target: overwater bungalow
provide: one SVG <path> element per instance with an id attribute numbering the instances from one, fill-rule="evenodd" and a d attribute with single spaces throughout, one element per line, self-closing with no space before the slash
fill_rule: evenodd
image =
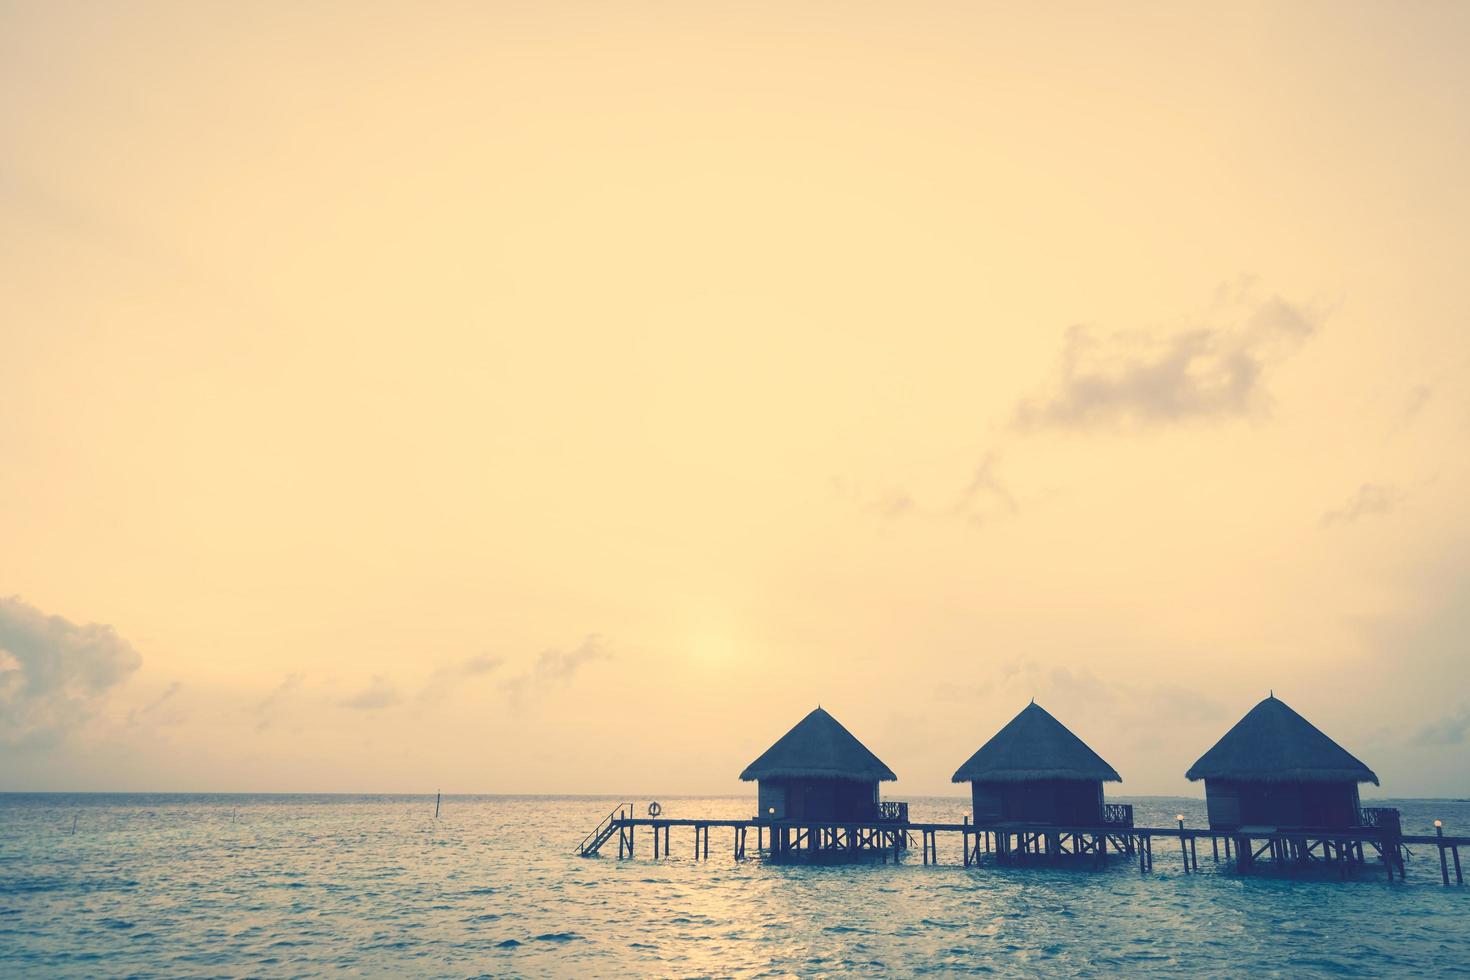
<path id="1" fill-rule="evenodd" d="M 1042 858 L 1100 865 L 1112 855 L 1136 856 L 1140 873 L 1154 869 L 1155 842 L 1176 843 L 1184 872 L 1199 871 L 1199 844 L 1204 842 L 1215 861 L 1232 859 L 1243 872 L 1268 853 L 1274 864 L 1293 863 L 1293 873 L 1316 861 L 1343 875 L 1378 858 L 1392 878 L 1404 879 L 1407 844 L 1437 848 L 1441 883 L 1464 882 L 1459 850 L 1470 846 L 1470 836 L 1447 835 L 1437 820 L 1434 835 L 1403 834 L 1396 809 L 1359 807 L 1357 784 L 1378 781 L 1374 773 L 1273 695 L 1256 706 L 1186 773 L 1206 782 L 1209 828 L 1187 827 L 1181 816 L 1176 827 L 1136 827 L 1130 806 L 1104 802 L 1103 783 L 1122 781 L 1115 770 L 1054 717 L 1032 701 L 958 769 L 952 781 L 971 783 L 974 819 L 909 821 L 907 804 L 879 799 L 879 785 L 896 777 L 892 770 L 819 706 L 742 771 L 740 779 L 758 781 L 758 813 L 751 817 L 665 816 L 655 801 L 641 817 L 630 802 L 621 803 L 599 821 L 576 848 L 590 858 L 616 835 L 619 857 L 632 858 L 640 831 L 652 837 L 652 858 L 672 856 L 670 833 L 677 828 L 692 829 L 695 859 L 709 859 L 711 829 L 729 828 L 734 860 L 746 859 L 748 830 L 756 830 L 755 854 L 777 860 L 901 860 L 916 839 L 925 865 L 939 863 L 939 836 L 957 835 L 963 867 L 974 867 L 993 853 L 997 864 Z"/>
<path id="2" fill-rule="evenodd" d="M 974 823 L 981 824 L 1004 822 L 1095 828 L 1114 823 L 1131 822 L 1131 808 L 1116 807 L 1105 814 L 1103 782 L 1122 782 L 1118 773 L 1070 730 L 1033 701 L 960 766 L 951 779 L 956 783 L 971 782 Z"/>
<path id="3" fill-rule="evenodd" d="M 1381 814 L 1396 814 L 1396 810 L 1362 811 L 1357 784 L 1364 782 L 1379 783 L 1374 772 L 1273 694 L 1256 705 L 1186 772 L 1189 781 L 1204 780 L 1210 829 L 1235 831 L 1242 828 L 1313 829 L 1327 830 L 1377 824 Z"/>
<path id="4" fill-rule="evenodd" d="M 880 805 L 879 782 L 896 780 L 896 775 L 849 731 L 819 705 L 740 773 L 742 781 L 758 781 L 758 818 L 765 820 L 820 822 L 864 821 L 907 818 L 906 811 L 900 817 L 895 803 L 886 810 Z"/>

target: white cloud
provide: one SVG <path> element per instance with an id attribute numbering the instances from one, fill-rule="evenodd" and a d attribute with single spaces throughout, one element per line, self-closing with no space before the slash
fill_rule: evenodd
<path id="1" fill-rule="evenodd" d="M 1258 408 L 1265 401 L 1264 380 L 1268 368 L 1291 354 L 1319 328 L 1321 312 L 1275 297 L 1256 299 L 1248 281 L 1221 290 L 1210 310 L 1173 329 L 1128 331 L 1102 334 L 1080 324 L 1068 330 L 1056 378 L 1046 393 L 1019 403 L 1014 421 L 1020 429 L 1144 426 L 1243 416 Z"/>
<path id="2" fill-rule="evenodd" d="M 1354 522 L 1364 517 L 1387 515 L 1401 506 L 1407 494 L 1395 485 L 1364 483 L 1357 490 L 1351 499 L 1343 507 L 1325 512 L 1320 520 L 1323 526 Z"/>
<path id="3" fill-rule="evenodd" d="M 338 702 L 340 706 L 358 710 L 377 710 L 394 705 L 402 701 L 403 697 L 396 685 L 381 675 L 374 675 L 367 687 L 356 694 Z"/>
<path id="4" fill-rule="evenodd" d="M 60 616 L 48 615 L 15 597 L 0 599 L 0 703 L 0 744 L 17 746 L 53 744 L 91 719 L 113 689 L 125 681 L 142 664 L 140 654 L 110 626 L 94 623 L 80 626 Z"/>

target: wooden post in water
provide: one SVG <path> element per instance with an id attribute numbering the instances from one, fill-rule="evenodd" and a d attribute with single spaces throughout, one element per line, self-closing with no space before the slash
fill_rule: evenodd
<path id="1" fill-rule="evenodd" d="M 1182 857 L 1184 866 L 1184 870 L 1187 874 L 1190 869 L 1190 861 L 1185 839 L 1184 830 L 1184 819 L 1182 814 L 1177 816 Z"/>
<path id="2" fill-rule="evenodd" d="M 1439 858 L 1441 866 L 1443 884 L 1447 886 L 1449 881 L 1446 857 L 1446 850 L 1443 841 L 1443 829 L 1441 820 L 1435 820 L 1436 837 L 1440 839 L 1438 843 Z"/>
<path id="3" fill-rule="evenodd" d="M 75 836 L 76 829 L 79 816 L 79 813 L 74 812 L 74 818 L 73 825 L 71 831 L 71 836 Z"/>
<path id="4" fill-rule="evenodd" d="M 440 804 L 442 796 L 442 791 L 436 791 L 436 805 L 434 818 L 439 820 L 440 808 Z"/>

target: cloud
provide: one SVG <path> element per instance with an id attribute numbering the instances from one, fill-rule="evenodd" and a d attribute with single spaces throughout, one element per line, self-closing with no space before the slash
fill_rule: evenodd
<path id="1" fill-rule="evenodd" d="M 442 700 L 464 683 L 498 669 L 503 662 L 501 658 L 485 655 L 481 655 L 438 667 L 418 694 L 417 699 L 420 703 L 432 703 Z"/>
<path id="2" fill-rule="evenodd" d="M 829 490 L 833 498 L 858 505 L 868 512 L 876 515 L 886 521 L 897 521 L 915 513 L 918 508 L 918 503 L 910 492 L 902 486 L 891 486 L 878 494 L 870 493 L 844 477 L 832 477 L 829 481 Z"/>
<path id="3" fill-rule="evenodd" d="M 357 694 L 339 701 L 339 706 L 360 710 L 377 710 L 397 704 L 403 700 L 401 693 L 393 683 L 381 675 L 373 675 L 370 684 Z"/>
<path id="4" fill-rule="evenodd" d="M 1102 727 L 1115 726 L 1122 720 L 1149 719 L 1155 729 L 1173 731 L 1223 719 L 1228 714 L 1222 704 L 1210 697 L 1175 684 L 1121 681 L 1098 675 L 1086 667 L 1074 668 L 1063 665 L 1046 665 L 1024 654 L 996 665 L 983 681 L 968 685 L 946 685 L 936 692 L 941 700 L 996 700 L 1001 712 L 1021 709 L 1030 697 L 1057 714 Z"/>
<path id="5" fill-rule="evenodd" d="M 568 652 L 552 649 L 541 651 L 531 669 L 526 672 L 503 681 L 501 687 L 511 698 L 519 698 L 533 692 L 568 683 L 581 668 L 592 662 L 611 659 L 611 654 L 605 649 L 601 636 L 589 633 L 577 647 Z"/>
<path id="6" fill-rule="evenodd" d="M 304 679 L 304 674 L 293 672 L 285 676 L 280 683 L 255 705 L 248 710 L 260 717 L 256 725 L 256 731 L 264 731 L 273 724 L 281 706 L 291 693 L 300 687 Z"/>
<path id="7" fill-rule="evenodd" d="M 971 478 L 953 512 L 977 525 L 984 524 L 997 514 L 1015 514 L 1019 508 L 1015 497 L 996 472 L 999 457 L 993 452 L 988 452 L 977 466 Z"/>
<path id="8" fill-rule="evenodd" d="M 1265 399 L 1263 380 L 1268 368 L 1291 354 L 1318 329 L 1321 313 L 1274 296 L 1263 301 L 1253 297 L 1249 280 L 1220 289 L 1211 309 L 1183 328 L 1164 331 L 1140 330 L 1100 335 L 1087 326 L 1075 325 L 1067 331 L 1057 378 L 1045 394 L 1020 402 L 1014 415 L 1017 429 L 1074 429 L 1158 425 L 1243 416 L 1258 408 Z"/>
<path id="9" fill-rule="evenodd" d="M 109 626 L 98 624 L 77 625 L 61 617 L 48 615 L 16 597 L 0 598 L 0 744 L 18 747 L 56 743 L 93 717 L 111 691 L 126 680 L 142 664 L 139 653 Z"/>
<path id="10" fill-rule="evenodd" d="M 1413 420 L 1429 403 L 1433 396 L 1433 389 L 1428 384 L 1420 384 L 1411 389 L 1405 400 L 1401 420 L 1404 424 Z"/>
<path id="11" fill-rule="evenodd" d="M 915 501 L 907 491 L 901 488 L 894 488 L 885 493 L 872 503 L 871 509 L 884 518 L 890 520 L 896 520 L 910 513 L 915 505 Z"/>
<path id="12" fill-rule="evenodd" d="M 1363 483 L 1344 507 L 1326 512 L 1322 516 L 1320 522 L 1324 527 L 1353 522 L 1363 517 L 1386 515 L 1399 508 L 1407 495 L 1399 488 L 1393 485 Z"/>
<path id="13" fill-rule="evenodd" d="M 903 486 L 895 485 L 877 494 L 869 493 L 843 479 L 835 478 L 831 481 L 833 495 L 845 501 L 856 502 L 866 511 L 889 523 L 906 519 L 962 519 L 981 527 L 997 517 L 1012 515 L 1019 511 L 1017 499 L 997 472 L 999 455 L 989 451 L 976 467 L 968 484 L 952 505 L 945 505 L 934 500 L 916 496 Z"/>
<path id="14" fill-rule="evenodd" d="M 141 707 L 130 709 L 127 716 L 127 725 L 132 726 L 147 723 L 158 725 L 177 725 L 187 720 L 187 714 L 177 707 L 175 700 L 182 687 L 181 683 L 177 680 L 170 683 L 158 697 Z"/>
<path id="15" fill-rule="evenodd" d="M 1414 744 L 1436 746 L 1451 746 L 1463 744 L 1470 733 L 1470 705 L 1462 705 L 1457 711 L 1430 723 L 1419 730 L 1411 739 Z"/>

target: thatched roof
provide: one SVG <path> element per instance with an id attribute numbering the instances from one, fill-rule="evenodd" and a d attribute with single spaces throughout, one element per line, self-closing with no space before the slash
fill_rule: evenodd
<path id="1" fill-rule="evenodd" d="M 1371 782 L 1377 786 L 1379 780 L 1370 769 L 1292 709 L 1273 695 L 1257 704 L 1189 769 L 1186 775 L 1189 780 L 1210 779 L 1280 782 Z"/>
<path id="2" fill-rule="evenodd" d="M 951 781 L 1014 782 L 1041 780 L 1080 780 L 1121 781 L 1119 774 L 1089 747 L 1050 714 L 1033 701 L 976 752 L 954 774 Z"/>
<path id="3" fill-rule="evenodd" d="M 897 780 L 895 774 L 845 728 L 819 706 L 810 713 L 744 770 L 739 777 L 744 781 L 779 778 L 818 778 L 841 779 L 863 782 Z"/>

